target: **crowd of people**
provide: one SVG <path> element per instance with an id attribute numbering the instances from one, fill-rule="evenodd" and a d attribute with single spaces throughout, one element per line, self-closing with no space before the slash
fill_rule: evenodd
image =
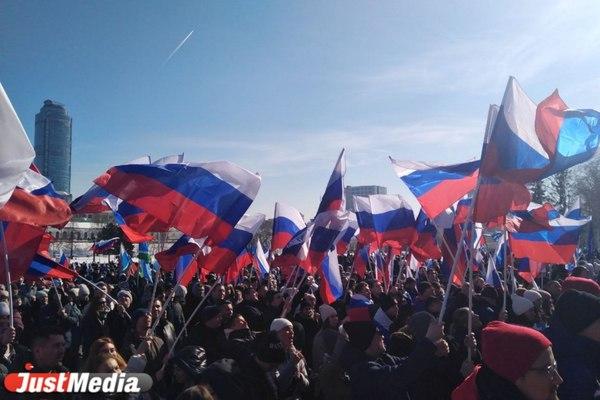
<path id="1" fill-rule="evenodd" d="M 563 266 L 552 266 L 538 282 L 508 281 L 506 296 L 502 288 L 488 285 L 478 273 L 460 286 L 451 285 L 444 304 L 446 283 L 436 262 L 419 270 L 415 277 L 405 275 L 404 259 L 397 257 L 394 270 L 398 276 L 385 288 L 369 270 L 364 278 L 351 273 L 352 256 L 339 258 L 344 294 L 332 304 L 324 304 L 319 294 L 319 277 L 291 278 L 275 267 L 261 278 L 252 267 L 245 268 L 236 282 L 225 283 L 211 273 L 201 283 L 196 276 L 187 287 L 175 283 L 169 274 L 158 274 L 156 286 L 137 276 L 127 276 L 114 264 L 72 264 L 85 281 L 21 280 L 11 285 L 14 328 L 11 324 L 8 287 L 0 287 L 0 373 L 22 372 L 144 372 L 153 378 L 152 390 L 138 395 L 107 393 L 81 394 L 30 394 L 25 398 L 128 399 L 412 399 L 482 399 L 576 400 L 600 398 L 600 290 L 597 264 L 582 262 L 568 273 Z M 18 398 L 1 387 L 0 399 Z M 473 302 L 469 308 L 469 291 Z"/>

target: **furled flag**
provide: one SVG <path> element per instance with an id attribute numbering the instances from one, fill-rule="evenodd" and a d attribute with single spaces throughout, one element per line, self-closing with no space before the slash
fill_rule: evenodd
<path id="1" fill-rule="evenodd" d="M 35 152 L 2 85 L 0 83 L 0 132 L 2 132 L 2 144 L 0 147 L 0 208 L 2 208 L 11 197 L 16 186 L 21 180 L 23 175 L 29 168 L 35 156 Z"/>
<path id="2" fill-rule="evenodd" d="M 101 240 L 97 242 L 93 243 L 93 244 L 90 249 L 91 250 L 96 254 L 104 254 L 109 251 L 115 248 L 118 244 L 120 240 L 120 238 L 119 237 L 115 237 L 110 239 L 105 240 Z"/>
<path id="3" fill-rule="evenodd" d="M 0 220 L 23 223 L 40 226 L 55 226 L 61 228 L 71 219 L 71 210 L 68 203 L 56 192 L 51 182 L 45 177 L 32 169 L 28 169 L 22 176 L 17 185 L 8 202 L 0 210 Z"/>
<path id="4" fill-rule="evenodd" d="M 594 233 L 593 225 L 591 222 L 589 225 L 589 229 L 587 239 L 587 259 L 592 261 L 595 257 L 596 253 L 596 247 Z"/>
<path id="5" fill-rule="evenodd" d="M 152 235 L 142 233 L 138 232 L 128 225 L 123 217 L 119 211 L 119 208 L 125 209 L 130 208 L 137 208 L 135 207 L 120 207 L 119 203 L 123 204 L 123 202 L 119 199 L 114 196 L 109 195 L 104 201 L 110 208 L 113 212 L 114 217 L 116 222 L 129 242 L 134 243 L 139 243 L 148 241 L 152 241 L 154 239 Z"/>
<path id="6" fill-rule="evenodd" d="M 155 254 L 155 257 L 162 269 L 168 272 L 174 272 L 174 278 L 176 283 L 186 286 L 198 271 L 198 264 L 196 260 L 200 253 L 204 240 L 200 239 L 200 243 L 186 235 L 182 235 L 169 249 Z"/>
<path id="7" fill-rule="evenodd" d="M 449 278 L 453 261 L 457 251 L 462 232 L 460 225 L 454 225 L 452 228 L 444 229 L 443 235 L 448 247 L 444 246 L 441 247 L 443 260 L 442 259 L 441 271 L 443 275 Z M 467 267 L 465 251 L 462 251 L 456 265 L 455 272 L 452 278 L 453 284 L 462 285 Z M 465 245 L 464 242 L 459 244 L 462 245 L 464 250 Z"/>
<path id="8" fill-rule="evenodd" d="M 528 258 L 535 261 L 547 263 L 566 264 L 570 262 L 576 250 L 579 240 L 579 236 L 583 226 L 589 222 L 591 218 L 574 219 L 563 216 L 556 213 L 552 213 L 555 217 L 549 221 L 550 229 L 541 230 L 532 232 L 510 232 L 510 244 L 512 252 L 516 258 Z"/>
<path id="9" fill-rule="evenodd" d="M 69 259 L 63 251 L 61 251 L 61 255 L 59 259 L 59 264 L 65 268 L 70 268 L 70 261 Z"/>
<path id="10" fill-rule="evenodd" d="M 78 275 L 72 270 L 64 267 L 51 259 L 40 254 L 36 254 L 33 259 L 25 275 L 26 279 L 30 280 L 34 280 L 42 277 L 60 279 L 75 279 Z M 11 277 L 12 281 L 18 279 L 18 275 L 17 277 Z"/>
<path id="11" fill-rule="evenodd" d="M 341 237 L 336 246 L 337 254 L 341 255 L 346 253 L 350 242 L 359 232 L 358 222 L 354 213 L 349 213 L 349 219 L 348 226 L 344 230 Z"/>
<path id="12" fill-rule="evenodd" d="M 121 242 L 120 249 L 119 259 L 120 263 L 120 271 L 121 273 L 125 273 L 128 269 L 130 266 L 132 262 L 132 260 L 130 256 L 126 250 L 123 244 Z"/>
<path id="13" fill-rule="evenodd" d="M 294 235 L 282 250 L 280 255 L 276 256 L 272 264 L 272 265 L 288 269 L 292 266 L 301 265 L 306 269 L 306 265 L 308 264 L 307 256 L 310 237 L 314 228 L 314 224 L 311 223 L 310 225 L 295 233 Z"/>
<path id="14" fill-rule="evenodd" d="M 320 294 L 322 299 L 325 304 L 330 304 L 334 302 L 343 295 L 343 289 L 336 251 L 332 249 L 322 261 L 320 272 L 321 279 L 320 286 Z"/>
<path id="15" fill-rule="evenodd" d="M 502 286 L 500 277 L 498 271 L 498 266 L 504 266 L 504 255 L 506 243 L 504 234 L 502 234 L 499 239 L 497 243 L 497 247 L 493 255 L 488 258 L 487 268 L 486 275 L 486 284 L 490 285 L 497 288 Z"/>
<path id="16" fill-rule="evenodd" d="M 479 161 L 475 161 L 459 164 L 447 165 L 443 166 L 410 161 L 397 161 L 390 157 L 394 169 L 397 175 L 415 196 L 429 218 L 434 218 L 475 188 L 477 181 Z"/>
<path id="17" fill-rule="evenodd" d="M 416 258 L 418 261 L 423 262 L 427 259 L 437 259 L 441 258 L 441 252 L 436 241 L 436 235 L 437 231 L 435 226 L 421 209 L 416 221 L 416 225 L 417 239 L 410 245 L 411 257 Z"/>
<path id="18" fill-rule="evenodd" d="M 306 227 L 306 224 L 300 212 L 295 208 L 282 203 L 275 203 L 275 208 L 273 224 L 273 229 L 271 245 L 271 252 L 284 248 L 295 234 Z"/>
<path id="19" fill-rule="evenodd" d="M 199 260 L 199 265 L 203 268 L 207 270 L 218 274 L 222 274 L 226 272 L 227 268 L 234 264 L 237 258 L 246 248 L 264 221 L 266 215 L 262 214 L 255 214 L 251 215 L 244 215 L 226 239 L 217 245 L 211 247 L 211 251 L 206 255 L 200 255 Z"/>
<path id="20" fill-rule="evenodd" d="M 353 269 L 354 273 L 361 277 L 365 277 L 366 272 L 369 261 L 369 251 L 370 245 L 361 245 L 359 248 L 358 245 L 356 250 L 353 262 Z"/>
<path id="21" fill-rule="evenodd" d="M 261 277 L 263 277 L 270 272 L 270 267 L 263 249 L 260 239 L 257 239 L 257 243 L 253 250 L 254 250 L 253 255 L 253 263 L 256 267 L 258 272 L 259 272 Z"/>
<path id="22" fill-rule="evenodd" d="M 409 245 L 416 240 L 415 218 L 412 209 L 408 203 L 398 195 L 372 195 L 367 197 L 354 196 L 354 201 L 356 212 L 356 216 L 360 230 L 359 239 L 360 243 L 376 243 L 380 248 L 387 242 L 396 242 L 403 246 Z"/>
<path id="23" fill-rule="evenodd" d="M 149 246 L 147 242 L 143 242 L 138 244 L 138 256 L 139 268 L 141 276 L 148 282 L 153 283 L 152 269 L 152 265 L 151 258 L 149 251 Z"/>
<path id="24" fill-rule="evenodd" d="M 318 209 L 317 214 L 318 214 L 328 211 L 332 211 L 345 210 L 344 184 L 343 179 L 346 172 L 345 149 L 342 149 L 328 183 Z"/>
<path id="25" fill-rule="evenodd" d="M 193 237 L 208 237 L 210 245 L 219 244 L 228 237 L 253 201 L 260 186 L 260 177 L 229 162 L 220 162 L 157 165 L 153 164 L 130 164 L 114 166 L 94 182 L 110 193 L 147 212 L 167 224 Z"/>
<path id="26" fill-rule="evenodd" d="M 29 268 L 34 257 L 37 253 L 44 236 L 45 228 L 12 222 L 0 221 L 0 239 L 5 241 L 11 275 L 11 279 L 17 279 L 25 274 Z M 5 271 L 5 248 L 2 244 L 0 247 L 0 276 L 4 277 Z"/>

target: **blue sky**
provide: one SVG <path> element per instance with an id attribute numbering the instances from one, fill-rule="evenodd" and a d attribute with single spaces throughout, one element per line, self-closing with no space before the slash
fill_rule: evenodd
<path id="1" fill-rule="evenodd" d="M 558 87 L 567 104 L 574 108 L 600 108 L 600 1 L 526 2 L 293 1 L 177 1 L 85 2 L 81 1 L 4 1 L 0 7 L 0 78 L 31 139 L 34 131 L 34 117 L 46 97 L 65 103 L 73 119 L 73 164 L 72 191 L 77 195 L 89 187 L 91 180 L 109 167 L 147 153 L 153 157 L 184 152 L 188 161 L 230 160 L 263 176 L 262 188 L 252 209 L 271 215 L 275 200 L 292 204 L 308 215 L 313 215 L 341 147 L 348 148 L 347 185 L 380 184 L 393 193 L 401 190 L 386 157 L 444 163 L 459 162 L 479 156 L 488 104 L 500 102 L 508 76 L 514 74 L 531 97 L 538 102 Z M 166 65 L 166 58 L 192 29 L 194 33 Z"/>

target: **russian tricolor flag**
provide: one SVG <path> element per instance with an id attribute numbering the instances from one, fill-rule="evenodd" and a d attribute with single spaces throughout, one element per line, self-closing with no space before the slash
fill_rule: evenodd
<path id="1" fill-rule="evenodd" d="M 253 263 L 257 268 L 260 274 L 261 278 L 270 272 L 270 267 L 265 254 L 260 240 L 257 240 L 257 243 L 253 253 Z"/>
<path id="2" fill-rule="evenodd" d="M 529 283 L 532 283 L 537 277 L 543 268 L 544 264 L 541 262 L 526 258 L 515 259 L 517 269 L 519 276 Z"/>
<path id="3" fill-rule="evenodd" d="M 354 201 L 356 212 L 356 216 L 360 230 L 359 239 L 362 243 L 370 243 L 375 242 L 381 248 L 385 242 L 396 242 L 402 245 L 409 245 L 416 239 L 415 220 L 412 208 L 399 195 L 372 195 L 367 197 L 354 196 Z"/>
<path id="4" fill-rule="evenodd" d="M 155 254 L 155 258 L 163 270 L 170 272 L 174 272 L 174 278 L 176 283 L 186 286 L 191 280 L 198 270 L 198 264 L 196 260 L 202 247 L 203 241 L 200 243 L 186 235 L 182 235 L 170 248 L 162 252 Z"/>
<path id="5" fill-rule="evenodd" d="M 318 209 L 317 214 L 328 211 L 346 210 L 345 209 L 344 184 L 343 179 L 346 172 L 345 149 L 343 149 L 340 154 L 334 169 L 331 175 L 324 194 L 322 198 Z"/>
<path id="6" fill-rule="evenodd" d="M 351 213 L 346 211 L 336 211 L 334 212 L 325 212 L 318 214 L 308 234 L 310 234 L 309 239 L 308 254 L 307 259 L 309 264 L 304 266 L 308 273 L 314 273 L 320 265 L 330 250 L 334 250 L 337 243 L 341 238 L 345 229 L 349 223 Z"/>
<path id="7" fill-rule="evenodd" d="M 59 264 L 65 268 L 70 268 L 70 263 L 69 259 L 64 252 L 61 251 L 61 256 L 59 260 Z"/>
<path id="8" fill-rule="evenodd" d="M 115 221 L 119 226 L 123 233 L 131 243 L 139 243 L 148 241 L 152 241 L 154 239 L 152 235 L 148 235 L 137 231 L 128 225 L 125 220 L 123 216 L 119 211 L 119 209 L 126 211 L 130 208 L 138 208 L 131 206 L 130 207 L 124 206 L 127 204 L 114 196 L 110 195 L 103 201 L 108 204 L 114 215 Z M 150 216 L 153 220 L 157 220 L 156 219 Z M 141 212 L 143 210 L 137 209 Z"/>
<path id="9" fill-rule="evenodd" d="M 101 240 L 97 242 L 93 243 L 92 247 L 89 249 L 93 251 L 93 252 L 97 254 L 101 254 L 105 252 L 115 248 L 119 242 L 120 239 L 117 237 L 109 239 L 105 240 Z"/>
<path id="10" fill-rule="evenodd" d="M 589 222 L 590 218 L 578 219 L 572 219 L 560 215 L 549 221 L 550 229 L 536 231 L 534 232 L 510 232 L 510 245 L 513 253 L 516 258 L 528 258 L 540 262 L 562 264 L 568 264 L 571 260 L 576 250 L 579 240 L 579 236 L 583 226 Z"/>
<path id="11" fill-rule="evenodd" d="M 110 210 L 109 206 L 103 200 L 110 195 L 107 191 L 96 185 L 93 185 L 88 191 L 71 202 L 70 206 L 74 214 L 89 214 L 105 212 Z"/>
<path id="12" fill-rule="evenodd" d="M 410 161 L 397 161 L 390 157 L 394 169 L 397 175 L 415 196 L 429 218 L 434 218 L 475 188 L 477 181 L 479 161 L 444 166 Z"/>
<path id="13" fill-rule="evenodd" d="M 359 231 L 358 222 L 355 214 L 350 212 L 349 217 L 349 221 L 348 225 L 344 230 L 341 237 L 336 246 L 337 254 L 345 254 L 348 248 L 349 244 L 353 237 L 357 235 Z"/>
<path id="14" fill-rule="evenodd" d="M 271 253 L 276 250 L 285 248 L 295 234 L 306 227 L 306 224 L 300 212 L 293 207 L 282 203 L 276 202 L 275 207 L 272 238 L 271 245 Z"/>
<path id="15" fill-rule="evenodd" d="M 353 264 L 353 272 L 357 274 L 358 276 L 363 277 L 365 276 L 367 268 L 369 261 L 369 253 L 370 245 L 361 245 L 357 250 L 354 257 Z"/>
<path id="16" fill-rule="evenodd" d="M 145 211 L 167 224 L 193 237 L 208 237 L 211 243 L 219 243 L 225 240 L 250 206 L 254 199 L 260 186 L 260 177 L 229 162 L 221 161 L 205 163 L 183 164 L 127 164 L 113 167 L 94 182 L 110 193 Z"/>
<path id="17" fill-rule="evenodd" d="M 236 258 L 233 264 L 228 267 L 226 272 L 225 279 L 225 283 L 236 283 L 238 279 L 240 274 L 244 268 L 253 263 L 252 257 L 245 247 L 240 254 Z"/>
<path id="18" fill-rule="evenodd" d="M 50 226 L 63 227 L 70 219 L 72 214 L 69 205 L 55 190 L 50 180 L 32 169 L 28 169 L 23 175 L 9 200 L 0 210 L 0 220 L 23 223 L 40 226 Z"/>
<path id="19" fill-rule="evenodd" d="M 441 252 L 437 244 L 436 238 L 437 230 L 435 226 L 421 209 L 416 221 L 416 225 L 417 239 L 410 247 L 412 255 L 417 258 L 418 261 L 423 262 L 427 259 L 437 259 L 441 258 Z"/>
<path id="20" fill-rule="evenodd" d="M 337 251 L 329 251 L 327 257 L 324 258 L 321 264 L 320 274 L 321 274 L 320 290 L 321 298 L 325 304 L 330 304 L 334 302 L 343 295 L 343 288 L 337 256 Z"/>
<path id="21" fill-rule="evenodd" d="M 256 214 L 254 215 L 244 215 L 240 221 L 231 232 L 227 238 L 216 246 L 211 246 L 211 251 L 206 256 L 202 254 L 199 258 L 199 263 L 201 267 L 209 271 L 219 274 L 225 273 L 228 267 L 235 263 L 236 259 L 246 248 L 264 221 L 266 215 L 262 214 Z M 252 262 L 250 257 L 250 263 Z"/>

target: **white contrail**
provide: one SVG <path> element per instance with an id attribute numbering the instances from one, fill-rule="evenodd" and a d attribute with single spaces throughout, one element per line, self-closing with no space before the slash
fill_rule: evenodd
<path id="1" fill-rule="evenodd" d="M 185 43 L 190 37 L 193 34 L 194 30 L 192 30 L 187 35 L 178 45 L 170 54 L 167 58 L 163 64 L 163 66 L 167 64 L 174 55 Z"/>

